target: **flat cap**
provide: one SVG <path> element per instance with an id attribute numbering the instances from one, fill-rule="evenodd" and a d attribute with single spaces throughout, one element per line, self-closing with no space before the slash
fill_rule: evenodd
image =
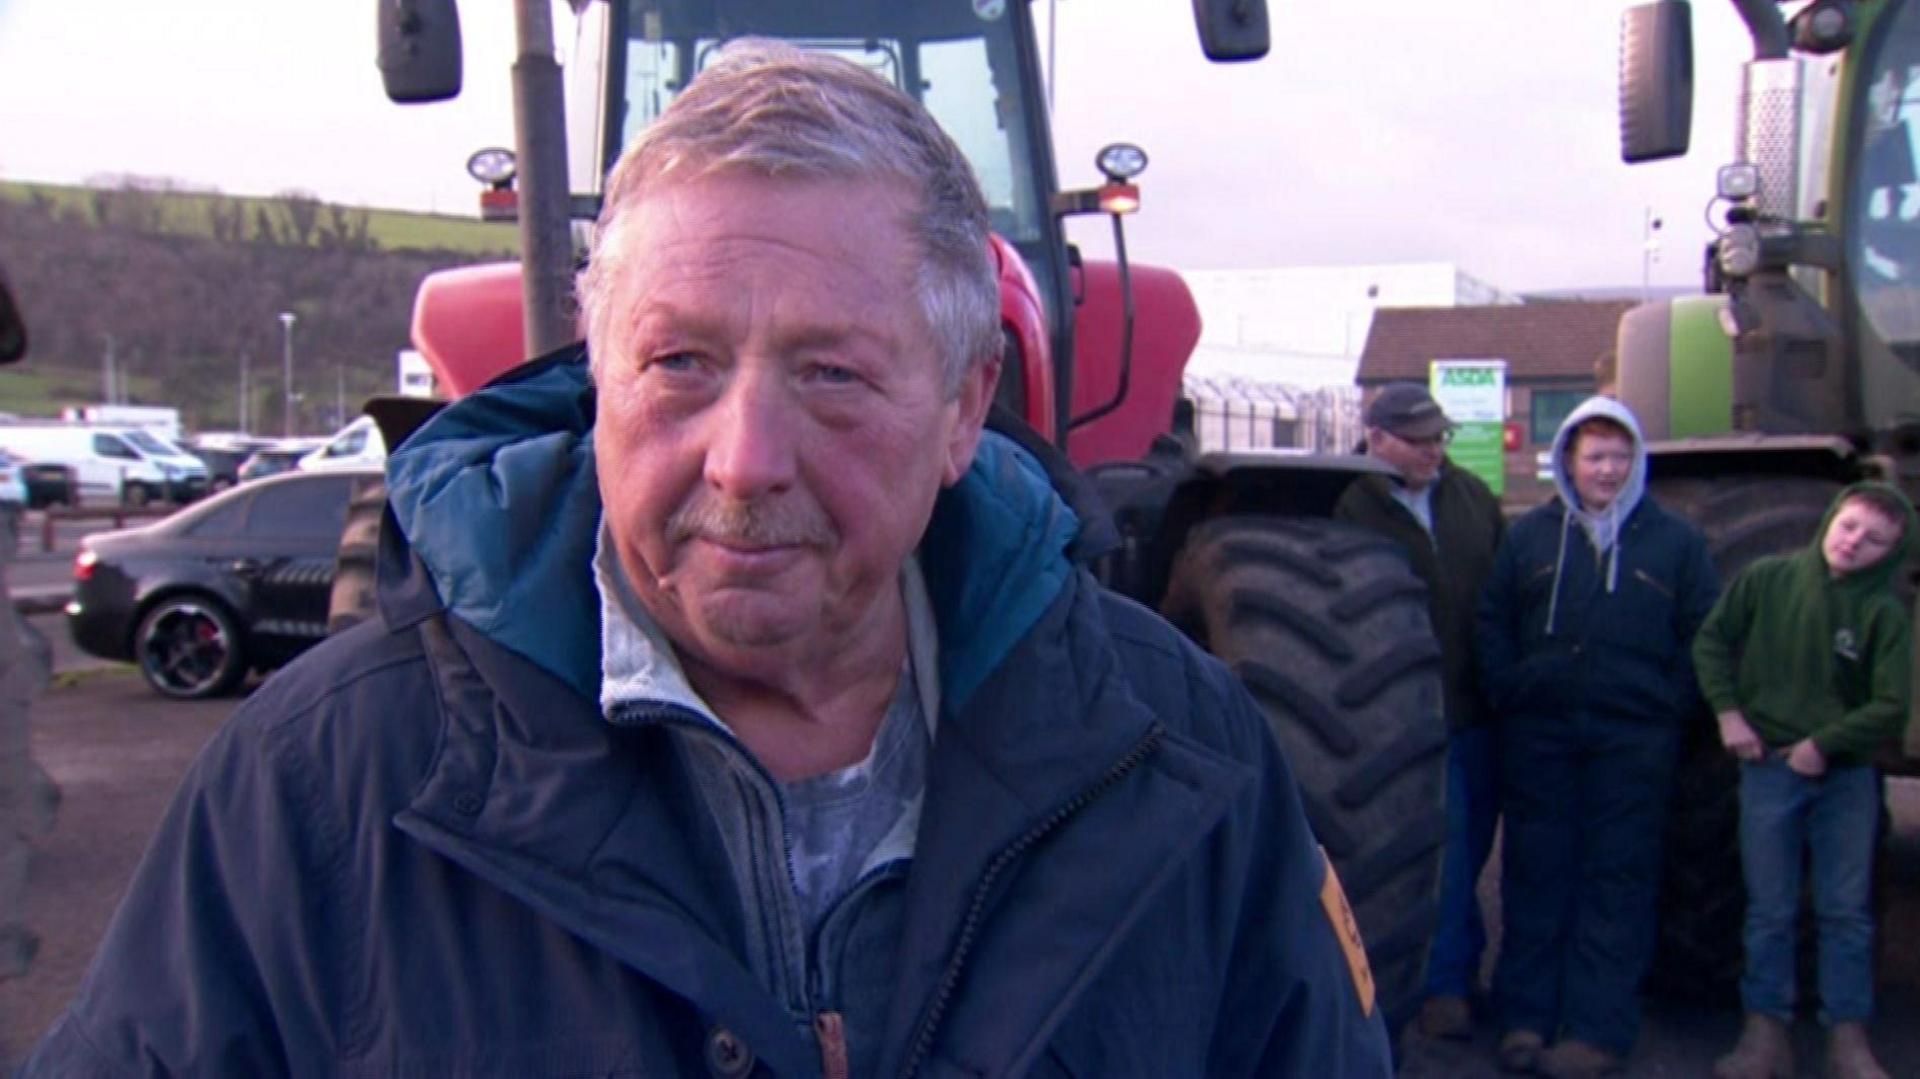
<path id="1" fill-rule="evenodd" d="M 1365 411 L 1364 422 L 1366 426 L 1380 428 L 1397 437 L 1416 440 L 1430 439 L 1447 431 L 1455 426 L 1425 386 L 1411 382 L 1396 382 L 1383 387 L 1374 397 Z"/>

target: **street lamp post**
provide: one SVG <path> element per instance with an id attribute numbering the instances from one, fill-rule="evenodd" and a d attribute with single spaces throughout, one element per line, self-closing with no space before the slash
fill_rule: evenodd
<path id="1" fill-rule="evenodd" d="M 292 363 L 292 330 L 297 316 L 292 312 L 281 312 L 278 317 L 283 327 L 283 437 L 291 437 L 293 420 Z"/>
<path id="2" fill-rule="evenodd" d="M 1660 256 L 1658 234 L 1664 225 L 1662 219 L 1655 214 L 1651 206 L 1644 207 L 1642 247 L 1643 265 L 1641 298 L 1643 303 L 1650 300 L 1651 263 L 1658 261 Z"/>

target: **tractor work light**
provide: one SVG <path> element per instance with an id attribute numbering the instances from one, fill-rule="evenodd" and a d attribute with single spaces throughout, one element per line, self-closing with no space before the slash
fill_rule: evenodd
<path id="1" fill-rule="evenodd" d="M 488 147 L 476 151 L 467 160 L 467 170 L 474 179 L 493 188 L 503 188 L 511 184 L 517 173 L 517 162 L 513 151 L 499 147 Z"/>
<path id="2" fill-rule="evenodd" d="M 1761 238 L 1757 226 L 1750 224 L 1732 225 L 1722 236 L 1718 246 L 1718 258 L 1721 271 L 1727 276 L 1733 278 L 1745 278 L 1754 273 L 1759 267 L 1761 259 Z"/>
<path id="3" fill-rule="evenodd" d="M 1108 180 L 1115 184 L 1123 184 L 1142 173 L 1148 164 L 1147 154 L 1140 146 L 1127 143 L 1113 143 L 1102 148 L 1096 156 L 1096 166 Z"/>
<path id="4" fill-rule="evenodd" d="M 1754 164 L 1742 162 L 1722 166 L 1717 173 L 1717 192 L 1720 198 L 1731 200 L 1743 200 L 1752 198 L 1758 193 L 1759 181 L 1759 169 Z"/>
<path id="5" fill-rule="evenodd" d="M 1796 14 L 1790 22 L 1794 47 L 1798 50 L 1818 55 L 1828 54 L 1840 51 L 1850 44 L 1854 35 L 1854 21 L 1845 0 L 1818 0 Z"/>

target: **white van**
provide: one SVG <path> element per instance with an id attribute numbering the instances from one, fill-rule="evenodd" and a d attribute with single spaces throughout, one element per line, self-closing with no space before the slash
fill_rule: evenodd
<path id="1" fill-rule="evenodd" d="M 188 502 L 206 493 L 208 477 L 204 463 L 171 447 L 140 428 L 110 427 L 79 423 L 25 423 L 0 425 L 0 445 L 31 463 L 61 464 L 72 472 L 81 500 L 108 501 L 139 505 L 158 500 Z"/>
<path id="2" fill-rule="evenodd" d="M 296 468 L 307 471 L 321 471 L 345 469 L 383 468 L 387 455 L 387 448 L 376 422 L 369 416 L 362 415 L 343 427 L 324 444 L 300 459 Z"/>

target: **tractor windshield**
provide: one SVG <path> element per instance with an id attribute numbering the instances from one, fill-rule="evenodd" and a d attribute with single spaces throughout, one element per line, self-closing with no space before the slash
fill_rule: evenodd
<path id="1" fill-rule="evenodd" d="M 1028 248 L 1043 243 L 1052 178 L 1050 156 L 1035 132 L 1037 103 L 1030 100 L 1032 69 L 1018 47 L 1028 14 L 1020 0 L 946 0 L 912 3 L 895 0 L 627 0 L 610 55 L 613 96 L 609 126 L 623 146 L 656 117 L 729 38 L 750 35 L 782 38 L 806 47 L 836 52 L 866 66 L 922 102 L 961 147 L 979 175 L 996 230 L 1033 258 Z"/>
<path id="2" fill-rule="evenodd" d="M 1864 416 L 1869 427 L 1881 430 L 1905 422 L 1920 422 L 1920 159 L 1916 159 L 1916 126 L 1920 124 L 1920 6 L 1910 2 L 1888 5 L 1868 35 L 1853 85 L 1855 97 L 1848 157 L 1852 174 L 1845 195 L 1846 270 L 1852 294 Z"/>

